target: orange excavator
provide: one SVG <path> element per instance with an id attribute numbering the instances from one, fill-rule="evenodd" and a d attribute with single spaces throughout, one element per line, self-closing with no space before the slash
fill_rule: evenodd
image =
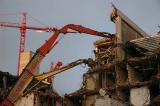
<path id="1" fill-rule="evenodd" d="M 22 73 L 19 77 L 19 78 L 7 97 L 4 101 L 7 101 L 8 105 L 11 104 L 11 105 L 13 104 L 23 95 L 24 91 L 30 83 L 34 77 L 33 73 L 36 71 L 37 70 L 35 70 L 46 55 L 46 54 L 50 52 L 50 51 L 58 42 L 56 40 L 61 33 L 66 34 L 69 29 L 77 31 L 79 33 L 84 33 L 97 36 L 111 38 L 115 35 L 113 35 L 109 33 L 104 32 L 100 32 L 93 30 L 89 28 L 84 27 L 80 25 L 70 24 L 67 25 L 56 31 L 55 32 L 39 49 L 38 48 L 36 52 L 24 69 Z"/>

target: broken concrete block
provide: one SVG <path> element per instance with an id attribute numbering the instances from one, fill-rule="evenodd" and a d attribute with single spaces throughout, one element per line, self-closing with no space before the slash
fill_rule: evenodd
<path id="1" fill-rule="evenodd" d="M 149 105 L 150 103 L 150 92 L 148 87 L 146 86 L 142 86 L 144 87 L 136 88 L 132 88 L 130 91 L 130 101 L 132 105 L 136 106 L 140 106 Z"/>

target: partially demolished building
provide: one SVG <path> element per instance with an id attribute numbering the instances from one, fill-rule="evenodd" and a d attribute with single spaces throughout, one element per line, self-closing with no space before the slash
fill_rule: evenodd
<path id="1" fill-rule="evenodd" d="M 19 100 L 15 102 L 14 106 L 63 106 L 61 105 L 68 106 L 160 106 L 160 32 L 154 36 L 150 36 L 147 34 L 127 17 L 121 11 L 114 7 L 111 15 L 111 19 L 115 24 L 116 31 L 111 38 L 104 38 L 94 42 L 95 49 L 94 51 L 95 59 L 89 59 L 86 61 L 88 66 L 88 71 L 83 76 L 83 80 L 82 87 L 77 91 L 70 94 L 66 94 L 63 100 L 52 88 L 52 83 L 45 83 L 45 81 L 39 81 L 35 79 L 32 82 L 26 89 L 23 97 L 19 98 Z M 5 101 L 3 101 L 6 96 L 18 79 L 18 76 L 13 76 L 6 72 L 0 72 L 0 101 L 4 102 L 3 105 L 5 105 Z"/>
<path id="2" fill-rule="evenodd" d="M 29 86 L 27 90 L 29 91 L 21 97 L 18 101 L 14 103 L 14 106 L 62 106 L 63 101 L 62 99 L 55 91 L 52 87 L 52 84 L 50 83 L 45 82 L 47 83 L 44 82 L 46 81 L 40 82 L 38 84 L 36 80 L 34 80 Z M 8 92 L 10 92 L 11 89 L 18 79 L 18 76 L 16 76 L 12 75 L 7 72 L 4 72 L 0 71 L 0 101 L 1 101 L 7 96 Z M 9 105 L 5 105 L 5 100 L 3 104 L 2 102 L 0 105 L 4 106 L 8 106 Z M 35 83 L 37 83 L 36 85 L 36 87 L 34 88 L 32 88 Z"/>
<path id="3" fill-rule="evenodd" d="M 88 72 L 84 74 L 83 79 L 83 86 L 77 91 L 73 93 L 65 95 L 65 100 L 64 102 L 66 106 L 126 106 L 130 105 L 139 106 L 149 106 L 147 105 L 159 106 L 160 102 L 160 59 L 159 54 L 160 56 L 160 33 L 154 36 L 150 36 L 141 29 L 136 25 L 126 16 L 120 11 L 118 9 L 114 8 L 111 15 L 111 19 L 115 24 L 116 28 L 116 32 L 114 37 L 110 39 L 106 39 L 106 38 L 99 40 L 94 43 L 95 49 L 94 54 L 95 52 L 95 60 L 90 59 L 89 63 L 89 67 Z"/>

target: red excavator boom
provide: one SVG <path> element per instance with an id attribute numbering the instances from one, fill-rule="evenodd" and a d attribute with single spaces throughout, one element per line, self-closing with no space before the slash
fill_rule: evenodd
<path id="1" fill-rule="evenodd" d="M 20 76 L 19 79 L 14 86 L 10 92 L 7 98 L 11 103 L 14 103 L 17 99 L 23 95 L 23 92 L 30 83 L 32 80 L 34 76 L 33 73 L 34 73 L 36 68 L 40 63 L 42 60 L 51 49 L 55 46 L 56 40 L 60 34 L 61 33 L 62 33 L 66 34 L 68 29 L 74 30 L 80 33 L 84 33 L 97 36 L 111 38 L 112 36 L 112 34 L 101 32 L 96 31 L 82 26 L 80 25 L 68 24 L 70 25 L 67 25 L 56 31 L 55 32 L 39 49 L 38 48 L 36 52 L 30 61 L 24 69 L 24 70 Z"/>

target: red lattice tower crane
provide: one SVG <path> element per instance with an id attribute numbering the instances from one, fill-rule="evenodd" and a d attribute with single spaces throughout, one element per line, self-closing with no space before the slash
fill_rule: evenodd
<path id="1" fill-rule="evenodd" d="M 18 58 L 17 71 L 17 75 L 19 75 L 19 69 L 20 59 L 20 55 L 23 51 L 24 53 L 25 47 L 26 33 L 26 29 L 35 30 L 39 31 L 43 31 L 48 32 L 57 31 L 57 28 L 52 28 L 46 27 L 44 28 L 40 27 L 36 27 L 26 26 L 26 13 L 22 13 L 23 19 L 22 18 L 22 23 L 21 24 L 9 22 L 0 22 L 0 26 L 5 27 L 19 28 L 20 30 L 20 38 L 19 51 Z"/>

